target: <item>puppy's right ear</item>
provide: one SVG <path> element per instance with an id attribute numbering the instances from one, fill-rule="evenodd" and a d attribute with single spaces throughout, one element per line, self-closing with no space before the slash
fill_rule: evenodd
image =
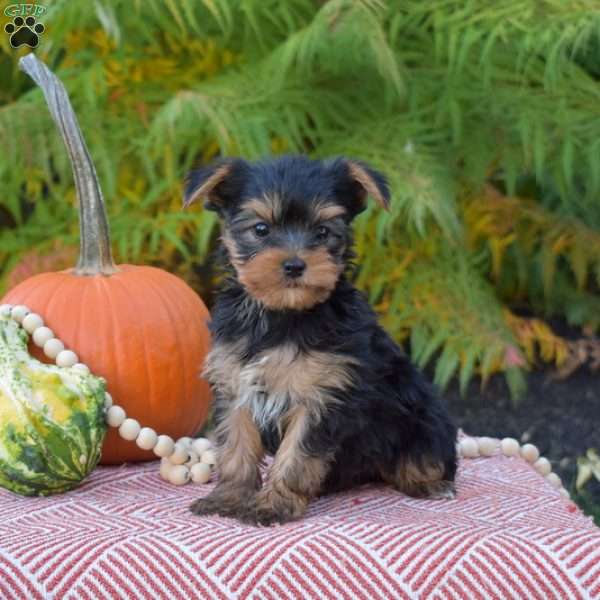
<path id="1" fill-rule="evenodd" d="M 183 206 L 186 208 L 200 198 L 205 198 L 204 207 L 209 210 L 214 210 L 221 213 L 230 201 L 238 195 L 248 167 L 247 163 L 241 159 L 228 158 L 217 162 L 212 165 L 198 168 L 190 172 L 187 177 L 185 183 Z"/>

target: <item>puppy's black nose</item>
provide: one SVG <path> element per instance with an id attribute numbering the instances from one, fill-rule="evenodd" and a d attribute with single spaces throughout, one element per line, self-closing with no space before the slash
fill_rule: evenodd
<path id="1" fill-rule="evenodd" d="M 292 278 L 297 278 L 301 276 L 306 268 L 306 264 L 303 260 L 298 257 L 294 257 L 283 262 L 283 269 L 286 276 Z"/>

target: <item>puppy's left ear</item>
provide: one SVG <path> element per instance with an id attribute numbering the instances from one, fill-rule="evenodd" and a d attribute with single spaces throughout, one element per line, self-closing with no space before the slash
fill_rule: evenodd
<path id="1" fill-rule="evenodd" d="M 385 176 L 362 161 L 341 158 L 336 160 L 331 164 L 336 180 L 336 192 L 341 200 L 349 209 L 352 217 L 366 209 L 366 202 L 369 195 L 379 206 L 389 211 L 390 197 L 389 185 Z"/>

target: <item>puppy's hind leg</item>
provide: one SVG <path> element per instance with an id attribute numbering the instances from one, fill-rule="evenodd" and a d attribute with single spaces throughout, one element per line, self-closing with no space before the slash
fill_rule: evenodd
<path id="1" fill-rule="evenodd" d="M 443 464 L 424 457 L 420 459 L 413 459 L 403 456 L 398 459 L 395 465 L 385 467 L 380 469 L 382 479 L 398 490 L 410 496 L 418 498 L 443 499 L 451 499 L 456 496 L 455 482 L 448 478 L 447 470 Z"/>

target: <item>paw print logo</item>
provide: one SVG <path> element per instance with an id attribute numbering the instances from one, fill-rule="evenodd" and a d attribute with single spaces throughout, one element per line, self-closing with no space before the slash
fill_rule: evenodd
<path id="1" fill-rule="evenodd" d="M 14 18 L 12 23 L 7 23 L 4 28 L 5 32 L 10 34 L 10 43 L 13 48 L 17 48 L 23 45 L 26 45 L 32 48 L 36 48 L 39 43 L 39 37 L 45 30 L 44 24 L 36 23 L 35 17 L 29 15 L 25 20 L 20 15 Z"/>

